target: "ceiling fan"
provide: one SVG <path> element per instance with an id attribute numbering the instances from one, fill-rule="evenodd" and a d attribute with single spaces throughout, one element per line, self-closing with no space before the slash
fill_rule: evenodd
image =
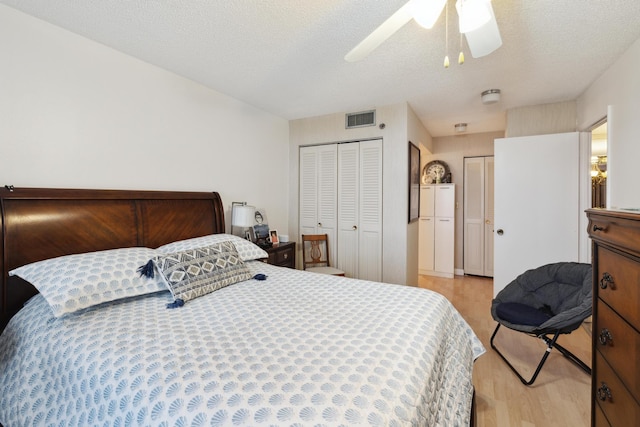
<path id="1" fill-rule="evenodd" d="M 434 25 L 445 6 L 447 0 L 410 0 L 377 28 L 345 56 L 346 61 L 353 62 L 363 59 L 408 22 L 412 19 L 425 28 L 429 29 Z M 478 58 L 490 54 L 502 45 L 502 41 L 490 0 L 456 0 L 456 7 L 458 14 L 460 32 L 464 34 L 472 56 Z"/>

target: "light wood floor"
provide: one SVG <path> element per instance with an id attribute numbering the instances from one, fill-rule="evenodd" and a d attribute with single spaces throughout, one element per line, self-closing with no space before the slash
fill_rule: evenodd
<path id="1" fill-rule="evenodd" d="M 475 363 L 473 380 L 476 392 L 477 416 L 477 427 L 483 427 L 584 426 L 590 426 L 590 376 L 566 359 L 556 349 L 551 353 L 538 377 L 532 386 L 524 386 L 490 346 L 490 338 L 496 326 L 490 312 L 493 290 L 493 279 L 468 276 L 455 276 L 454 280 L 420 275 L 419 282 L 420 287 L 437 291 L 447 297 L 470 325 L 487 350 Z M 547 347 L 542 340 L 501 327 L 495 340 L 496 345 L 525 378 L 529 379 Z M 579 328 L 570 334 L 561 336 L 557 341 L 591 367 L 591 339 L 587 328 Z"/>

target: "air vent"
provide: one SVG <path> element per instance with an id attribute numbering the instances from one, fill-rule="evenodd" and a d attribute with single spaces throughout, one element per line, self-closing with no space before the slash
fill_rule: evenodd
<path id="1" fill-rule="evenodd" d="M 370 110 L 372 111 L 367 111 L 355 113 L 346 113 L 346 129 L 361 127 L 370 126 L 375 126 L 375 110 Z"/>

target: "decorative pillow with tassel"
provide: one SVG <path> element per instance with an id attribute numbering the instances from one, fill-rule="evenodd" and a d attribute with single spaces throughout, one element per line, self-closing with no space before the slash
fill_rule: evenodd
<path id="1" fill-rule="evenodd" d="M 252 278 L 250 271 L 239 256 L 235 246 L 231 241 L 223 242 L 199 248 L 191 249 L 155 257 L 138 269 L 142 276 L 153 277 L 155 269 L 161 275 L 175 299 L 175 303 L 169 304 L 169 308 L 180 307 L 186 302 L 238 282 L 247 280 Z"/>

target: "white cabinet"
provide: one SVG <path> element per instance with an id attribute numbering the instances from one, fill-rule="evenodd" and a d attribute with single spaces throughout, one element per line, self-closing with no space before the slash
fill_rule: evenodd
<path id="1" fill-rule="evenodd" d="M 335 233 L 329 236 L 331 261 L 333 265 L 344 271 L 347 277 L 378 281 L 382 280 L 382 140 L 367 141 L 300 148 L 300 233 L 327 232 L 326 224 L 336 224 L 332 229 Z M 307 158 L 319 158 L 319 152 L 335 152 L 333 164 L 326 155 L 326 162 L 321 171 L 315 162 Z M 323 203 L 313 196 L 316 187 L 327 194 Z M 334 212 L 333 222 L 326 220 L 332 215 L 324 214 L 324 219 L 320 218 L 322 208 L 327 212 Z M 313 210 L 315 200 L 317 213 Z M 335 198 L 327 196 L 335 193 Z"/>
<path id="2" fill-rule="evenodd" d="M 455 244 L 455 184 L 437 184 L 435 185 L 426 185 L 421 187 L 421 199 L 419 231 L 419 273 L 453 278 L 454 274 Z"/>

